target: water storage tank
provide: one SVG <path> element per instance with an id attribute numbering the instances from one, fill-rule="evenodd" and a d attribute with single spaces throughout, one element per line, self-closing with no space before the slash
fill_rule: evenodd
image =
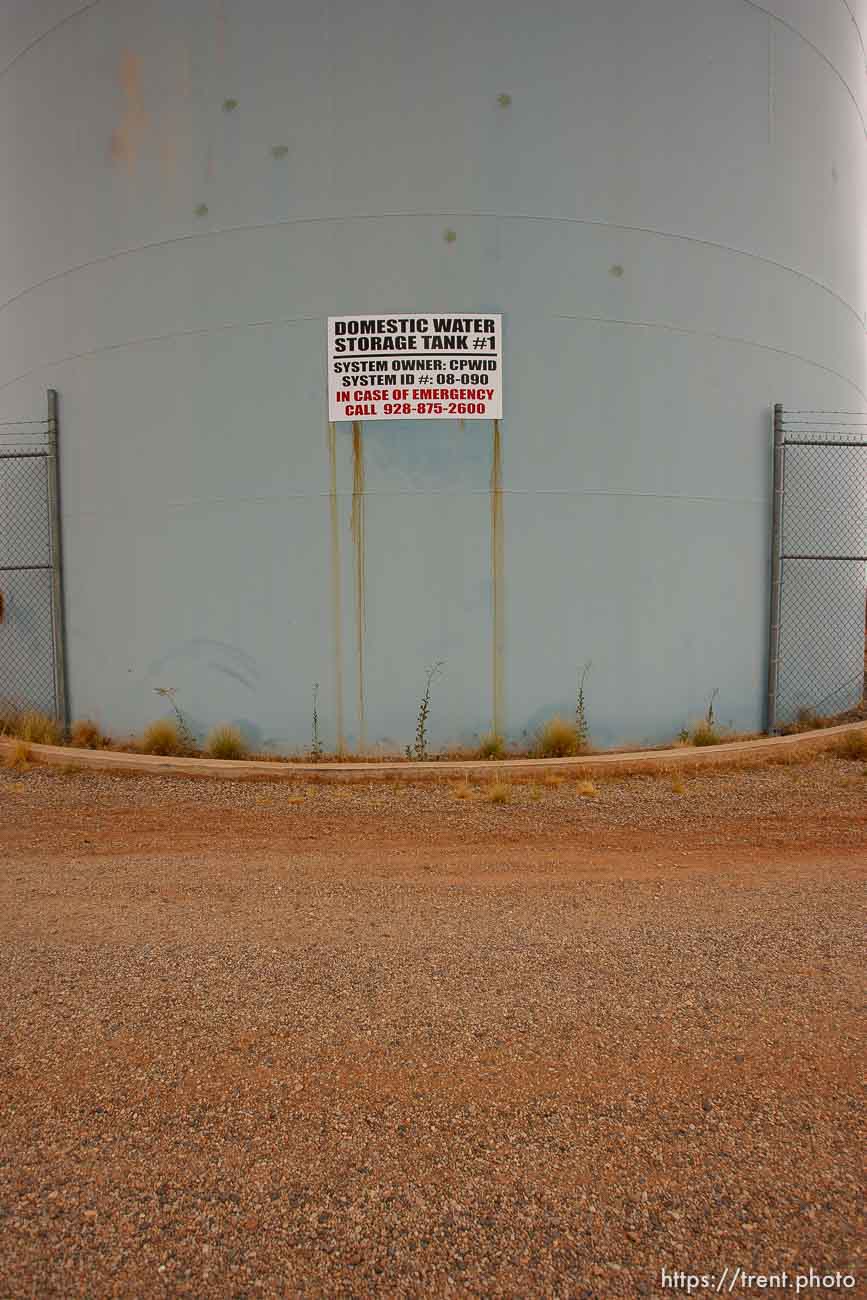
<path id="1" fill-rule="evenodd" d="M 59 390 L 69 678 L 72 715 L 95 715 L 115 733 L 138 728 L 162 710 L 153 688 L 169 686 L 196 727 L 241 720 L 261 745 L 308 745 L 315 682 L 325 745 L 411 742 L 426 667 L 444 660 L 431 700 L 431 739 L 458 742 L 495 724 L 514 738 L 556 711 L 571 712 L 579 666 L 589 658 L 588 713 L 597 741 L 658 740 L 675 732 L 717 689 L 717 716 L 742 728 L 760 726 L 767 646 L 770 406 L 859 409 L 864 406 L 865 0 L 383 0 L 351 5 L 329 0 L 5 0 L 0 26 L 0 416 L 42 412 L 46 387 Z M 327 424 L 324 341 L 328 315 L 392 312 L 502 313 L 506 364 L 503 421 Z"/>

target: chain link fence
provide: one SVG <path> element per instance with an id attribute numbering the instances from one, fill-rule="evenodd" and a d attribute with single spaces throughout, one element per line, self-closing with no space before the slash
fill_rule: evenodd
<path id="1" fill-rule="evenodd" d="M 777 405 L 774 414 L 774 514 L 772 548 L 772 587 L 767 730 L 771 732 L 806 715 L 830 716 L 859 708 L 864 700 L 865 584 L 867 580 L 867 415 L 851 412 L 789 411 Z"/>
<path id="2" fill-rule="evenodd" d="M 56 394 L 48 396 L 48 414 L 44 420 L 0 421 L 0 711 L 40 710 L 67 725 L 64 662 L 57 442 Z"/>

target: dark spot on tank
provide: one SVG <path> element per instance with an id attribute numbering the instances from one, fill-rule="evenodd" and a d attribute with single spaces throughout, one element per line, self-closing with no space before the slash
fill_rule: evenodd
<path id="1" fill-rule="evenodd" d="M 501 107 L 506 108 L 510 107 L 512 103 L 512 98 L 510 94 L 506 93 L 500 93 L 497 98 L 497 102 Z"/>
<path id="2" fill-rule="evenodd" d="M 271 154 L 274 159 L 282 159 L 287 157 L 290 148 L 284 144 L 271 146 Z"/>
<path id="3" fill-rule="evenodd" d="M 445 242 L 450 244 L 456 242 L 457 238 L 457 233 L 452 229 L 446 229 L 443 234 L 443 238 Z"/>
<path id="4" fill-rule="evenodd" d="M 838 170 L 836 164 L 832 164 L 831 171 L 832 181 L 836 184 L 839 178 Z"/>
<path id="5" fill-rule="evenodd" d="M 609 269 L 609 274 L 615 278 L 622 278 L 624 274 L 624 267 L 620 264 L 614 264 Z"/>
<path id="6" fill-rule="evenodd" d="M 228 113 L 234 111 L 238 106 L 238 100 L 234 98 L 225 98 L 222 104 L 223 111 Z"/>
<path id="7" fill-rule="evenodd" d="M 203 203 L 199 203 L 194 210 L 196 217 L 204 217 L 208 215 L 209 210 L 207 205 Z"/>

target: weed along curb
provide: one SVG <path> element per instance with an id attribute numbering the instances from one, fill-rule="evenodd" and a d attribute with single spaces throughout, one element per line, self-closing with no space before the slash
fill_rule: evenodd
<path id="1" fill-rule="evenodd" d="M 792 735 L 723 743 L 710 747 L 677 747 L 672 749 L 607 753 L 569 758 L 444 761 L 306 762 L 170 757 L 109 750 L 98 750 L 36 744 L 25 745 L 30 763 L 62 768 L 147 775 L 167 775 L 227 779 L 303 780 L 316 782 L 425 781 L 464 779 L 475 780 L 528 780 L 552 770 L 575 776 L 635 775 L 686 771 L 706 767 L 748 767 L 777 762 L 798 761 L 835 748 L 845 737 L 862 732 L 867 738 L 867 721 Z M 0 737 L 0 759 L 21 753 L 22 742 Z"/>

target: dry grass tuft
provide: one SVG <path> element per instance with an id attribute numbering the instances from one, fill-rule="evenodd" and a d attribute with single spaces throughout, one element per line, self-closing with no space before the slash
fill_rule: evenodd
<path id="1" fill-rule="evenodd" d="M 599 791 L 593 780 L 582 780 L 577 783 L 576 788 L 576 792 L 580 797 L 595 798 L 599 797 Z"/>
<path id="2" fill-rule="evenodd" d="M 674 776 L 671 781 L 671 791 L 678 795 L 683 795 L 686 791 L 686 786 L 684 780 L 679 776 Z"/>
<path id="3" fill-rule="evenodd" d="M 4 761 L 4 766 L 8 769 L 16 771 L 25 771 L 29 769 L 31 752 L 28 744 L 21 739 L 17 739 L 6 755 Z"/>
<path id="4" fill-rule="evenodd" d="M 240 760 L 246 758 L 248 754 L 248 748 L 239 729 L 235 726 L 227 724 L 221 724 L 216 726 L 210 731 L 205 742 L 205 752 L 212 758 L 223 760 Z"/>
<path id="5" fill-rule="evenodd" d="M 14 733 L 20 740 L 34 744 L 57 745 L 61 743 L 63 736 L 62 730 L 56 721 L 48 715 L 40 711 L 34 710 L 28 710 L 19 715 L 16 729 Z"/>
<path id="6" fill-rule="evenodd" d="M 2 704 L 0 707 L 0 736 L 16 736 L 19 723 L 20 713 L 14 706 L 7 704 Z"/>
<path id="7" fill-rule="evenodd" d="M 143 735 L 140 747 L 143 753 L 168 756 L 179 756 L 187 752 L 182 740 L 177 723 L 172 719 L 160 719 L 150 724 L 146 729 Z"/>
<path id="8" fill-rule="evenodd" d="M 796 720 L 784 726 L 780 730 L 782 735 L 799 734 L 813 730 L 823 729 L 834 725 L 835 718 L 818 714 L 813 708 L 801 708 L 798 712 Z"/>
<path id="9" fill-rule="evenodd" d="M 555 715 L 541 727 L 537 735 L 536 744 L 536 753 L 538 757 L 571 757 L 577 755 L 581 748 L 580 738 L 576 727 L 573 723 L 559 715 Z"/>
<path id="10" fill-rule="evenodd" d="M 464 780 L 454 784 L 452 788 L 454 797 L 458 799 L 471 799 L 475 796 L 473 790 L 468 780 Z"/>
<path id="11" fill-rule="evenodd" d="M 867 731 L 860 731 L 852 732 L 842 738 L 836 745 L 833 752 L 839 757 L 851 761 L 862 761 L 867 760 Z"/>
<path id="12" fill-rule="evenodd" d="M 98 749 L 104 747 L 107 741 L 97 724 L 89 719 L 80 719 L 73 723 L 70 732 L 70 744 L 75 748 Z"/>
<path id="13" fill-rule="evenodd" d="M 543 778 L 543 782 L 546 787 L 555 788 L 563 784 L 565 779 L 563 776 L 555 772 L 547 772 Z"/>
<path id="14" fill-rule="evenodd" d="M 688 744 L 698 747 L 705 747 L 720 744 L 725 738 L 714 724 L 705 719 L 692 726 L 685 738 Z"/>
<path id="15" fill-rule="evenodd" d="M 503 737 L 493 731 L 482 736 L 476 755 L 481 760 L 499 760 L 504 758 L 506 754 L 506 747 Z"/>
<path id="16" fill-rule="evenodd" d="M 504 804 L 510 802 L 512 793 L 510 785 L 504 782 L 494 782 L 489 788 L 486 795 L 487 801 L 497 804 Z"/>

